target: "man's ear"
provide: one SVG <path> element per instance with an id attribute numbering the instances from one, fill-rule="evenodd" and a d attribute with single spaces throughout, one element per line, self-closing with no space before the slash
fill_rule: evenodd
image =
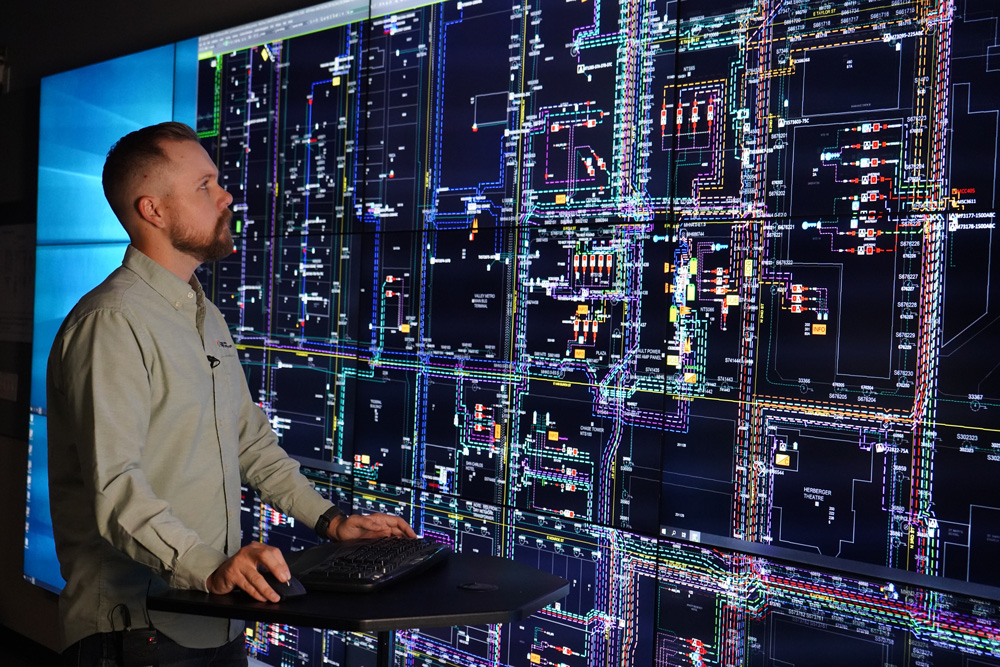
<path id="1" fill-rule="evenodd" d="M 164 228 L 166 223 L 162 206 L 161 198 L 151 195 L 144 195 L 139 198 L 136 203 L 136 208 L 140 218 L 144 221 L 160 229 Z"/>

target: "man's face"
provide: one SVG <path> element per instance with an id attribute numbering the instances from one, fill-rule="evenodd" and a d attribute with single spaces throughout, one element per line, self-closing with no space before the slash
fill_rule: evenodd
<path id="1" fill-rule="evenodd" d="M 169 213 L 167 233 L 174 248 L 204 263 L 220 259 L 232 253 L 233 243 L 230 228 L 232 213 L 228 208 L 232 201 L 232 196 L 218 184 L 218 172 L 211 159 L 199 143 L 191 141 L 166 141 L 161 146 L 169 161 L 164 174 L 168 187 L 168 194 L 164 197 Z"/>

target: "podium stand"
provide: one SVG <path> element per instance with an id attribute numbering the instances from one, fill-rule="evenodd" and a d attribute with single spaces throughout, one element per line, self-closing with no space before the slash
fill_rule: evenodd
<path id="1" fill-rule="evenodd" d="M 147 598 L 148 608 L 152 610 L 347 631 L 376 632 L 378 639 L 378 667 L 391 667 L 396 630 L 515 622 L 524 619 L 536 611 L 564 597 L 569 591 L 569 584 L 565 579 L 507 559 L 472 553 L 450 553 L 445 561 L 410 579 L 368 593 L 337 593 L 313 592 L 277 603 L 258 602 L 241 592 L 219 595 L 187 590 L 172 590 Z"/>

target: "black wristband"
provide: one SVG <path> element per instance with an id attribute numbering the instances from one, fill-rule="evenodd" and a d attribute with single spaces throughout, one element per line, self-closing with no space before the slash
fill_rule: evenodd
<path id="1" fill-rule="evenodd" d="M 336 506 L 331 506 L 328 510 L 321 515 L 317 521 L 314 530 L 322 539 L 329 539 L 328 530 L 329 526 L 332 521 L 339 516 L 343 516 L 344 513 Z"/>

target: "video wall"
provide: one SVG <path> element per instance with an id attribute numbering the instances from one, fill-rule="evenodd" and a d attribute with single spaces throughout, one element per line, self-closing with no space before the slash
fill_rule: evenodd
<path id="1" fill-rule="evenodd" d="M 519 624 L 400 633 L 396 660 L 423 665 L 583 667 L 593 665 L 1000 665 L 1000 422 L 997 290 L 993 290 L 1000 98 L 999 10 L 986 0 L 851 0 L 847 2 L 686 0 L 640 2 L 451 0 L 435 4 L 334 2 L 46 79 L 42 93 L 38 268 L 25 576 L 53 590 L 61 586 L 46 520 L 44 363 L 55 328 L 78 297 L 119 264 L 126 238 L 99 193 L 103 154 L 122 133 L 171 117 L 195 127 L 234 200 L 234 254 L 197 274 L 231 326 L 250 388 L 286 447 L 320 490 L 348 510 L 398 512 L 426 537 L 539 566 L 571 581 L 571 595 Z M 259 624 L 247 630 L 251 659 L 267 665 L 374 664 L 373 636 Z M 248 489 L 243 536 L 295 550 L 316 541 L 311 532 L 255 499 Z M 77 190 L 91 207 L 76 220 L 50 204 Z"/>

